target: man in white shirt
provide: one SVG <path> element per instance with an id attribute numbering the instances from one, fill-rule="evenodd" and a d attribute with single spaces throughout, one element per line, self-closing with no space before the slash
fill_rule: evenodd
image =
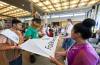
<path id="1" fill-rule="evenodd" d="M 73 27 L 73 23 L 71 19 L 68 19 L 68 23 L 66 28 L 66 32 L 67 32 L 69 37 L 71 37 L 71 31 Z"/>
<path id="2" fill-rule="evenodd" d="M 71 31 L 73 27 L 73 23 L 71 19 L 68 19 L 68 24 L 66 30 L 67 35 L 68 34 L 64 39 L 63 45 L 62 46 L 65 50 L 69 48 L 74 42 L 75 44 L 75 42 L 71 37 Z"/>

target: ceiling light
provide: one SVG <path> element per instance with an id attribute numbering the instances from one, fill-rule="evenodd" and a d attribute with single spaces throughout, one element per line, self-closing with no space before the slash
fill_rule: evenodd
<path id="1" fill-rule="evenodd" d="M 92 5 L 96 3 L 98 0 L 93 0 L 89 2 L 88 5 Z"/>
<path id="2" fill-rule="evenodd" d="M 63 6 L 65 7 L 61 7 L 64 9 L 70 8 L 67 6 Z"/>
<path id="3" fill-rule="evenodd" d="M 80 6 L 78 7 L 86 5 L 88 3 L 82 2 L 84 3 L 81 3 L 77 6 Z"/>
<path id="4" fill-rule="evenodd" d="M 29 15 L 31 14 L 27 11 L 25 11 L 21 9 L 16 9 L 18 10 L 11 11 L 3 14 L 11 16 L 13 16 L 22 14 Z"/>
<path id="5" fill-rule="evenodd" d="M 81 0 L 81 2 L 88 2 L 90 0 Z"/>
<path id="6" fill-rule="evenodd" d="M 79 0 L 74 0 L 69 2 L 71 3 L 69 4 L 74 4 L 79 2 Z"/>
<path id="7" fill-rule="evenodd" d="M 74 4 L 69 7 L 72 8 L 73 8 L 77 6 L 77 4 Z"/>
<path id="8" fill-rule="evenodd" d="M 35 5 L 41 6 L 44 6 L 43 3 L 40 2 Z"/>
<path id="9" fill-rule="evenodd" d="M 0 5 L 1 4 L 5 6 L 9 5 L 8 4 L 4 2 L 0 1 Z"/>
<path id="10" fill-rule="evenodd" d="M 49 6 L 47 7 L 49 8 L 53 8 L 53 6 L 51 5 Z"/>
<path id="11" fill-rule="evenodd" d="M 53 8 L 49 10 L 54 11 L 56 10 Z"/>
<path id="12" fill-rule="evenodd" d="M 61 9 L 63 8 L 60 7 L 56 8 L 56 10 L 63 10 Z"/>
<path id="13" fill-rule="evenodd" d="M 39 0 L 32 0 L 34 2 L 36 2 L 34 3 L 41 1 Z"/>
<path id="14" fill-rule="evenodd" d="M 58 4 L 54 5 L 56 7 L 60 7 L 61 6 L 58 2 Z"/>
<path id="15" fill-rule="evenodd" d="M 61 2 L 65 2 L 67 0 L 61 0 Z"/>
<path id="16" fill-rule="evenodd" d="M 5 6 L 2 4 L 0 4 L 0 6 Z"/>
<path id="17" fill-rule="evenodd" d="M 9 7 L 9 9 L 13 9 L 13 7 Z"/>
<path id="18" fill-rule="evenodd" d="M 10 7 L 15 8 L 16 8 L 18 7 L 12 6 Z"/>
<path id="19" fill-rule="evenodd" d="M 51 4 L 50 1 L 47 0 L 47 1 L 42 2 L 46 5 L 50 5 Z"/>
<path id="20" fill-rule="evenodd" d="M 44 10 L 48 8 L 46 7 L 42 7 L 43 10 L 44 8 Z"/>
<path id="21" fill-rule="evenodd" d="M 26 12 L 21 12 L 13 14 L 10 14 L 10 16 L 21 15 L 25 14 L 26 15 L 30 15 L 30 13 L 28 13 L 25 11 Z"/>
<path id="22" fill-rule="evenodd" d="M 49 12 L 51 11 L 47 9 L 44 11 Z"/>
<path id="23" fill-rule="evenodd" d="M 63 6 L 69 5 L 69 2 L 66 2 L 62 3 L 62 7 Z"/>
<path id="24" fill-rule="evenodd" d="M 5 8 L 1 10 L 0 9 L 0 13 L 8 11 L 13 9 L 17 7 L 11 6 L 6 8 Z"/>
<path id="25" fill-rule="evenodd" d="M 57 3 L 61 1 L 59 0 L 50 0 L 53 2 L 51 3 Z"/>

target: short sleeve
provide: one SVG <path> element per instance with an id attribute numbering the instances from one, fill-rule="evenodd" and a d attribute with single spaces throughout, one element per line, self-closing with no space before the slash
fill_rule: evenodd
<path id="1" fill-rule="evenodd" d="M 28 28 L 25 32 L 25 38 L 28 39 L 30 38 L 32 34 L 31 35 L 31 30 L 29 29 Z"/>

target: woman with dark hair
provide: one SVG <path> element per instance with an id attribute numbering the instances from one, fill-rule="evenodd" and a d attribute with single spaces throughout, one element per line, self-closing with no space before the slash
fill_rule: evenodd
<path id="1" fill-rule="evenodd" d="M 99 57 L 96 52 L 94 48 L 92 47 L 90 43 L 86 41 L 87 39 L 91 37 L 92 33 L 91 29 L 93 25 L 94 27 L 95 25 L 95 21 L 92 19 L 88 19 L 90 18 L 86 19 L 81 23 L 79 23 L 75 25 L 74 26 L 71 33 L 71 36 L 76 42 L 74 45 L 65 52 L 60 52 L 55 55 L 58 56 L 62 56 L 60 55 L 65 56 L 66 56 L 66 57 L 68 61 L 68 65 L 98 65 L 99 61 Z M 52 57 L 51 56 L 50 60 L 57 65 L 64 65 L 61 63 L 56 59 Z M 67 62 L 66 60 L 65 62 Z"/>

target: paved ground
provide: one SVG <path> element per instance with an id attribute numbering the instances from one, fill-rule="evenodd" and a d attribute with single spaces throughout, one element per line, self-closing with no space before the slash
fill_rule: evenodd
<path id="1" fill-rule="evenodd" d="M 29 53 L 24 51 L 23 54 L 24 52 L 23 61 L 23 65 L 55 65 L 51 63 L 50 63 L 49 59 L 45 57 L 37 55 L 34 55 L 36 59 L 36 62 L 32 64 L 29 62 Z"/>

